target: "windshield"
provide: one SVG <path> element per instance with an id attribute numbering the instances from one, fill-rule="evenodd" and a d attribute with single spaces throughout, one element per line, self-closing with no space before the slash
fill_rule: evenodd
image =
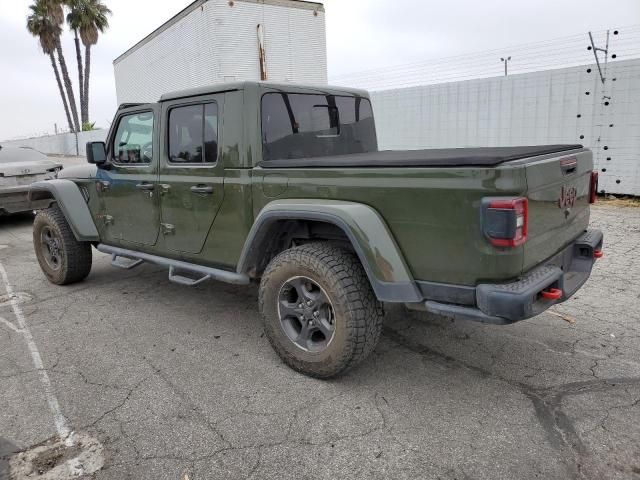
<path id="1" fill-rule="evenodd" d="M 262 124 L 263 160 L 295 159 L 361 153 L 377 151 L 377 142 L 372 108 L 368 99 L 359 97 L 310 94 L 268 93 L 262 97 Z"/>

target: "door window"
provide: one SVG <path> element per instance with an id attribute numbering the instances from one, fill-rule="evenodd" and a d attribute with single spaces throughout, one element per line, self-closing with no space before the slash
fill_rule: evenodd
<path id="1" fill-rule="evenodd" d="M 169 159 L 171 163 L 180 164 L 200 164 L 205 163 L 209 164 L 217 162 L 218 148 L 218 111 L 216 102 L 202 105 L 192 105 L 174 108 L 169 113 Z"/>
<path id="2" fill-rule="evenodd" d="M 114 153 L 114 162 L 120 164 L 150 164 L 153 159 L 153 134 L 154 118 L 152 112 L 143 112 L 123 116 L 120 118 L 114 139 L 113 151 Z"/>

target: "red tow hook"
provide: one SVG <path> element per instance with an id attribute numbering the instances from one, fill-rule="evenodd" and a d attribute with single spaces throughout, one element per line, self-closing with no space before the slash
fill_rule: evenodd
<path id="1" fill-rule="evenodd" d="M 551 288 L 551 289 L 540 292 L 541 296 L 546 299 L 551 300 L 557 300 L 561 298 L 563 294 L 563 291 L 559 289 L 555 288 Z"/>
<path id="2" fill-rule="evenodd" d="M 595 259 L 599 259 L 603 257 L 604 256 L 604 252 L 603 254 L 602 250 L 594 250 L 593 255 Z"/>

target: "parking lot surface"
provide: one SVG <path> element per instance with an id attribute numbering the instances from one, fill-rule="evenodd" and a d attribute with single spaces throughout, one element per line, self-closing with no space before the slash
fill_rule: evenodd
<path id="1" fill-rule="evenodd" d="M 506 327 L 459 322 L 388 305 L 382 342 L 366 363 L 339 378 L 325 382 L 304 377 L 283 366 L 263 335 L 254 287 L 242 288 L 211 282 L 191 289 L 170 283 L 164 270 L 147 264 L 129 272 L 110 267 L 109 257 L 94 251 L 94 268 L 85 282 L 64 288 L 49 284 L 39 270 L 31 244 L 31 216 L 0 218 L 0 287 L 0 457 L 0 478 L 9 476 L 9 462 L 16 478 L 71 478 L 73 459 L 81 450 L 88 455 L 77 468 L 91 479 L 380 479 L 392 478 L 489 479 L 640 479 L 640 209 L 603 206 L 593 208 L 592 225 L 605 231 L 605 258 L 598 262 L 589 282 L 573 299 L 534 319 Z M 55 443 L 63 429 L 74 432 L 75 451 L 64 453 Z M 17 465 L 30 451 L 38 470 L 30 477 Z"/>

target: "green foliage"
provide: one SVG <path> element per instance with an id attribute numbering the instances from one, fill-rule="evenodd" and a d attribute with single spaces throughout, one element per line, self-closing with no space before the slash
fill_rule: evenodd
<path id="1" fill-rule="evenodd" d="M 82 131 L 90 131 L 95 130 L 95 122 L 86 122 L 82 124 Z"/>
<path id="2" fill-rule="evenodd" d="M 38 38 L 44 53 L 49 54 L 54 51 L 59 40 L 62 30 L 58 21 L 56 7 L 51 5 L 51 2 L 44 0 L 37 0 L 33 5 L 29 6 L 30 13 L 27 19 L 27 29 L 33 36 Z"/>
<path id="3" fill-rule="evenodd" d="M 95 45 L 98 39 L 98 35 L 106 30 L 109 25 L 107 17 L 111 14 L 111 10 L 100 0 L 64 0 L 65 5 L 68 7 L 67 22 L 70 28 L 75 31 L 79 31 L 82 42 L 86 46 L 91 45 Z"/>

